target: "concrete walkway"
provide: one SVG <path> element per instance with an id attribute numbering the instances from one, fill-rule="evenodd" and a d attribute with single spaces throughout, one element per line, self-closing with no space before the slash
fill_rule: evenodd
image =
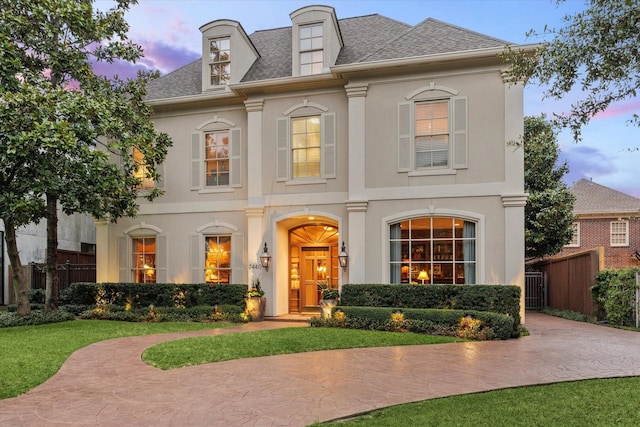
<path id="1" fill-rule="evenodd" d="M 603 377 L 640 376 L 640 333 L 569 321 L 540 314 L 528 314 L 526 325 L 532 335 L 517 340 L 461 343 L 437 345 L 336 350 L 231 361 L 164 371 L 148 366 L 141 361 L 140 355 L 145 348 L 160 342 L 186 337 L 295 326 L 290 322 L 270 321 L 217 330 L 116 339 L 93 344 L 74 353 L 55 376 L 45 383 L 17 398 L 0 400 L 0 426 L 300 426 L 396 404 L 438 397 L 516 386 Z"/>

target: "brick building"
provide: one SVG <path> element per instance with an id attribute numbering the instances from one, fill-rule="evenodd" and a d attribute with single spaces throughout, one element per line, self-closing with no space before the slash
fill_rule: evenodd
<path id="1" fill-rule="evenodd" d="M 585 179 L 581 179 L 571 189 L 572 194 L 576 197 L 574 213 L 577 217 L 574 223 L 574 234 L 573 239 L 557 256 L 567 255 L 598 247 L 604 247 L 604 268 L 640 267 L 640 262 L 636 256 L 640 249 L 640 199 L 631 196 Z"/>

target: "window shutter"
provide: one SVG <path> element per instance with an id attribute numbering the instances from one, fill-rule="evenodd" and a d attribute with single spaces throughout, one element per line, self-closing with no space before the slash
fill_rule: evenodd
<path id="1" fill-rule="evenodd" d="M 242 133 L 240 128 L 233 128 L 229 130 L 230 170 L 230 186 L 235 187 L 241 187 L 242 183 Z"/>
<path id="2" fill-rule="evenodd" d="M 244 237 L 242 233 L 233 233 L 231 239 L 231 276 L 230 283 L 238 284 L 246 282 L 244 276 L 245 267 L 244 256 Z"/>
<path id="3" fill-rule="evenodd" d="M 197 190 L 201 188 L 201 175 L 202 177 L 201 169 L 202 165 L 201 156 L 201 132 L 191 133 L 191 190 Z"/>
<path id="4" fill-rule="evenodd" d="M 119 281 L 122 283 L 126 283 L 131 282 L 130 263 L 130 240 L 128 236 L 121 236 L 118 238 L 119 258 Z"/>
<path id="5" fill-rule="evenodd" d="M 201 263 L 201 259 L 204 260 L 204 244 L 201 244 L 200 234 L 191 234 L 190 237 L 190 257 L 191 275 L 191 279 L 192 283 L 204 283 L 204 263 Z"/>
<path id="6" fill-rule="evenodd" d="M 289 177 L 289 119 L 285 117 L 277 120 L 277 158 L 276 156 L 277 181 L 286 181 Z"/>
<path id="7" fill-rule="evenodd" d="M 158 235 L 160 236 L 156 236 L 156 283 L 167 283 L 167 236 Z"/>
<path id="8" fill-rule="evenodd" d="M 336 117 L 335 113 L 322 114 L 322 126 L 321 135 L 322 141 L 321 145 L 322 149 L 323 174 L 323 178 L 336 178 Z"/>
<path id="9" fill-rule="evenodd" d="M 412 160 L 412 150 L 411 131 L 412 127 L 411 123 L 412 117 L 412 109 L 413 103 L 398 103 L 398 145 L 397 149 L 398 153 L 398 172 L 406 172 L 412 170 L 411 158 Z"/>
<path id="10" fill-rule="evenodd" d="M 160 189 L 164 189 L 164 161 L 163 163 L 156 165 L 156 171 L 158 175 L 158 180 L 154 182 L 155 187 Z"/>
<path id="11" fill-rule="evenodd" d="M 453 97 L 453 169 L 464 169 L 468 167 L 468 154 L 467 131 L 467 97 Z"/>

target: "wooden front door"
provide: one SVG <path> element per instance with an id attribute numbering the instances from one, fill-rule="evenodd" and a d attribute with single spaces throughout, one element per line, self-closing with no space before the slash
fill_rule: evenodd
<path id="1" fill-rule="evenodd" d="M 328 275 L 331 273 L 331 260 L 329 247 L 302 247 L 300 252 L 301 256 L 301 299 L 300 303 L 303 311 L 318 311 L 319 296 L 320 292 L 318 286 L 319 281 L 327 280 Z"/>

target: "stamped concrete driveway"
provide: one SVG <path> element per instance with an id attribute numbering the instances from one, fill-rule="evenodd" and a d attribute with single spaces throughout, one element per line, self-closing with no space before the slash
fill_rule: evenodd
<path id="1" fill-rule="evenodd" d="M 437 345 L 337 350 L 229 361 L 165 371 L 148 366 L 141 361 L 140 355 L 145 348 L 160 342 L 184 337 L 293 326 L 290 322 L 266 321 L 228 329 L 116 339 L 93 344 L 74 353 L 55 376 L 45 383 L 17 398 L 0 400 L 0 426 L 303 426 L 318 420 L 326 420 L 396 404 L 438 397 L 516 386 L 603 377 L 640 376 L 640 333 L 625 331 L 537 314 L 528 314 L 526 325 L 532 335 L 516 340 L 493 342 L 474 342 Z"/>

